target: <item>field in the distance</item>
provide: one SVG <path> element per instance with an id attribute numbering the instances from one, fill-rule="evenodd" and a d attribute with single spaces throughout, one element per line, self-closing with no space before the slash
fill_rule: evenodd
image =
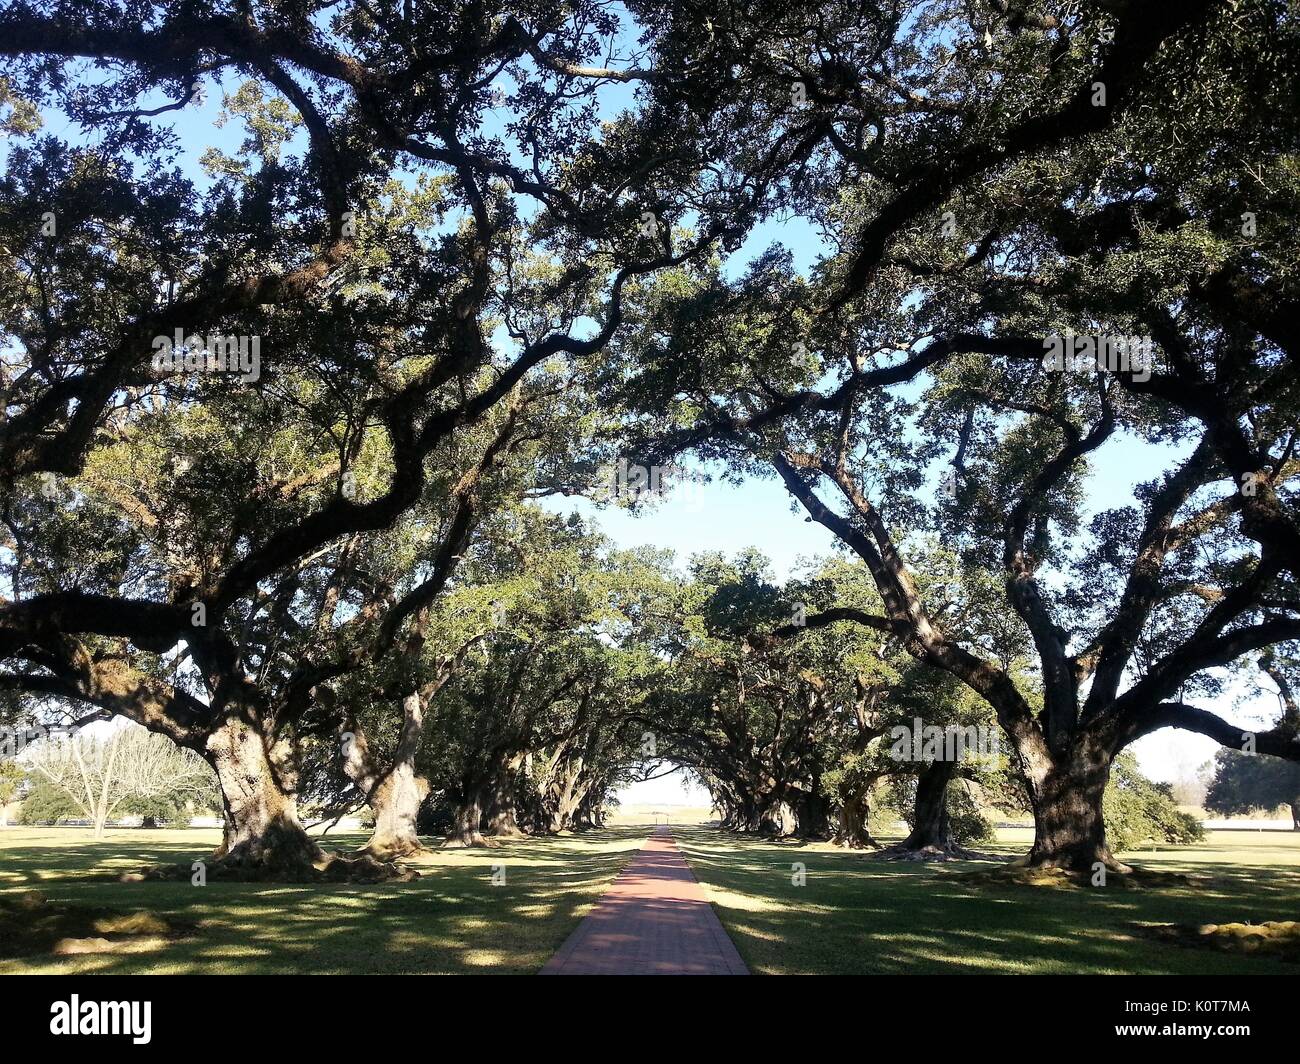
<path id="1" fill-rule="evenodd" d="M 211 853 L 216 830 L 113 831 L 97 842 L 85 828 L 0 828 L 0 974 L 27 972 L 137 973 L 529 972 L 538 970 L 640 845 L 649 829 L 644 815 L 640 824 L 614 823 L 603 832 L 514 842 L 490 850 L 438 851 L 414 862 L 423 878 L 407 884 L 302 886 L 212 883 L 117 882 L 120 873 L 151 864 L 189 862 Z M 1300 974 L 1300 965 L 1266 956 L 1221 953 L 1155 941 L 1140 933 L 1143 925 L 1270 921 L 1300 918 L 1300 834 L 1285 832 L 1215 832 L 1201 845 L 1125 855 L 1143 867 L 1193 875 L 1196 880 L 1140 890 L 1033 887 L 972 882 L 962 874 L 992 864 L 885 864 L 824 844 L 769 843 L 692 824 L 696 814 L 674 809 L 670 818 L 679 843 L 746 961 L 754 972 L 1221 973 Z M 1025 829 L 1003 829 L 991 851 L 1022 854 L 1030 839 Z M 55 936 L 83 943 L 75 947 L 109 951 L 54 955 Z M 330 836 L 328 846 L 359 846 L 363 835 Z M 792 883 L 795 863 L 805 866 L 805 885 Z M 504 870 L 505 883 L 492 885 L 494 865 Z M 619 819 L 640 816 L 641 810 L 624 809 Z"/>
<path id="2" fill-rule="evenodd" d="M 607 817 L 608 826 L 620 826 L 666 824 L 670 826 L 695 825 L 702 825 L 716 818 L 716 814 L 709 807 L 677 805 L 640 803 L 614 807 Z"/>

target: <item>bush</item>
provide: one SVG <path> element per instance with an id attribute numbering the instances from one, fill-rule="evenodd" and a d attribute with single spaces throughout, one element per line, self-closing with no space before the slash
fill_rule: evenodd
<path id="1" fill-rule="evenodd" d="M 947 800 L 951 829 L 954 841 L 962 845 L 993 841 L 995 834 L 993 824 L 985 817 L 981 808 L 963 781 L 956 780 L 948 787 Z"/>
<path id="2" fill-rule="evenodd" d="M 1194 817 L 1177 809 L 1170 784 L 1156 783 L 1143 776 L 1137 768 L 1136 758 L 1130 753 L 1121 753 L 1115 761 L 1103 802 L 1103 813 L 1109 845 L 1115 850 L 1131 849 L 1148 842 L 1186 844 L 1202 840 L 1205 835 L 1204 829 Z"/>

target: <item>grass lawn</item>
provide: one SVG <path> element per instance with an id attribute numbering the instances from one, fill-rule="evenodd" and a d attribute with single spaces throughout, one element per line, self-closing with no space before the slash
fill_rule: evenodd
<path id="1" fill-rule="evenodd" d="M 1203 844 L 1124 854 L 1127 862 L 1150 869 L 1209 877 L 1207 883 L 1147 889 L 1047 887 L 963 883 L 962 871 L 993 867 L 987 863 L 916 864 L 876 862 L 825 844 L 776 844 L 701 828 L 675 828 L 678 842 L 747 964 L 754 973 L 1098 973 L 1277 974 L 1300 975 L 1300 964 L 1254 955 L 1233 954 L 1154 941 L 1136 934 L 1134 924 L 1196 924 L 1300 919 L 1300 833 L 1211 831 Z M 983 850 L 1021 855 L 1030 847 L 1030 830 L 1001 830 L 997 844 Z M 792 886 L 792 863 L 806 865 L 806 886 Z"/>
<path id="2" fill-rule="evenodd" d="M 219 834 L 209 830 L 113 831 L 97 842 L 85 828 L 0 828 L 0 973 L 476 973 L 537 971 L 643 842 L 649 826 L 622 825 L 582 836 L 521 840 L 490 850 L 441 850 L 414 862 L 423 878 L 407 884 L 306 886 L 211 883 L 201 888 L 172 882 L 120 883 L 116 876 L 147 864 L 189 862 L 211 853 Z M 1219 973 L 1300 974 L 1300 965 L 1268 957 L 1225 953 L 1155 941 L 1138 934 L 1139 925 L 1258 922 L 1300 918 L 1300 834 L 1219 831 L 1198 846 L 1124 855 L 1142 867 L 1209 878 L 1148 889 L 1035 887 L 971 882 L 961 874 L 991 864 L 884 864 L 823 844 L 777 844 L 674 823 L 675 836 L 746 961 L 754 973 Z M 161 921 L 161 933 L 127 940 L 137 950 L 58 956 L 22 937 L 41 912 L 25 913 L 21 899 L 33 890 L 70 917 L 67 938 L 91 938 L 120 929 L 112 920 Z M 1030 832 L 1004 829 L 992 852 L 1024 853 Z M 327 846 L 360 846 L 364 835 L 329 835 Z M 806 886 L 791 884 L 793 862 L 806 865 Z M 491 885 L 492 865 L 505 865 L 506 884 Z"/>
<path id="3" fill-rule="evenodd" d="M 616 828 L 590 835 L 522 840 L 489 850 L 445 850 L 411 862 L 423 878 L 406 884 L 309 886 L 213 883 L 200 887 L 170 882 L 120 883 L 116 876 L 144 865 L 192 861 L 209 855 L 219 841 L 219 831 L 197 829 L 112 831 L 96 842 L 88 829 L 70 828 L 0 828 L 0 973 L 528 973 L 540 968 L 639 847 L 647 831 L 637 828 Z M 16 945 L 17 923 L 29 919 L 16 905 L 34 889 L 52 905 L 69 906 L 90 918 L 145 913 L 161 919 L 174 933 L 141 952 L 54 956 L 48 946 L 35 955 Z M 326 846 L 359 847 L 366 837 L 329 834 Z M 505 885 L 491 885 L 494 864 L 505 865 Z"/>

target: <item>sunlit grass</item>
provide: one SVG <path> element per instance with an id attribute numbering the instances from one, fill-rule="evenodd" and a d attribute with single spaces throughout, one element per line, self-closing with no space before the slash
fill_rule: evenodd
<path id="1" fill-rule="evenodd" d="M 777 844 L 702 828 L 675 828 L 678 841 L 746 962 L 755 973 L 935 973 L 982 972 L 1011 974 L 1124 973 L 1300 974 L 1300 966 L 1267 957 L 1221 953 L 1150 940 L 1141 934 L 1143 926 L 1296 919 L 1300 914 L 1300 833 L 1213 831 L 1201 845 L 1129 852 L 1123 858 L 1141 867 L 1199 877 L 1195 885 L 1140 890 L 1035 888 L 1010 884 L 977 885 L 963 880 L 963 871 L 994 867 L 991 863 L 914 864 L 877 862 L 827 844 Z M 1023 854 L 1032 840 L 1029 829 L 1007 829 L 984 851 L 1009 856 Z M 806 866 L 806 885 L 793 883 L 795 861 Z"/>
<path id="2" fill-rule="evenodd" d="M 226 883 L 118 882 L 120 873 L 148 865 L 186 863 L 209 856 L 219 841 L 219 832 L 199 829 L 110 831 L 99 841 L 84 829 L 8 828 L 0 830 L 0 905 L 34 889 L 54 905 L 73 906 L 98 916 L 148 912 L 176 929 L 171 939 L 149 952 L 55 956 L 49 952 L 15 957 L 0 926 L 0 973 L 400 973 L 529 972 L 539 970 L 641 844 L 647 829 L 621 828 L 578 836 L 519 840 L 488 850 L 439 850 L 410 862 L 422 876 L 412 883 L 369 885 L 327 884 L 318 886 Z M 365 837 L 329 835 L 327 847 L 358 847 Z M 504 866 L 505 883 L 493 886 L 492 870 Z"/>
<path id="3" fill-rule="evenodd" d="M 1057 889 L 974 883 L 961 874 L 990 864 L 913 865 L 880 863 L 826 844 L 773 844 L 710 829 L 673 825 L 679 842 L 742 954 L 754 972 L 1237 973 L 1300 974 L 1300 966 L 1270 957 L 1215 952 L 1147 938 L 1142 928 L 1158 924 L 1259 923 L 1300 917 L 1300 834 L 1214 831 L 1204 844 L 1125 854 L 1131 864 L 1198 877 L 1195 884 L 1141 891 Z M 437 851 L 413 861 L 423 878 L 408 884 L 326 885 L 120 883 L 117 876 L 142 865 L 185 862 L 207 856 L 218 840 L 214 831 L 117 831 L 98 841 L 81 829 L 0 829 L 0 904 L 35 888 L 53 904 L 83 908 L 92 921 L 145 912 L 173 927 L 171 939 L 139 953 L 13 956 L 0 926 L 0 972 L 154 973 L 531 972 L 541 967 L 641 844 L 648 828 L 629 826 L 576 837 L 518 840 L 490 850 Z M 1030 832 L 1012 828 L 985 850 L 1011 856 L 1027 849 Z M 358 846 L 361 836 L 330 836 L 328 846 Z M 806 886 L 792 883 L 794 862 L 806 866 Z M 494 865 L 504 866 L 505 884 L 492 886 Z"/>

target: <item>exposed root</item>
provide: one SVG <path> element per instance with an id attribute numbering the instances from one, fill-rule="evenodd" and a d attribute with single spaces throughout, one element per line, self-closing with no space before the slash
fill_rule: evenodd
<path id="1" fill-rule="evenodd" d="M 420 874 L 396 861 L 382 860 L 367 854 L 339 854 L 331 856 L 320 870 L 322 879 L 329 882 L 366 883 L 395 882 L 409 882 L 420 878 Z"/>
<path id="2" fill-rule="evenodd" d="M 1300 920 L 1268 921 L 1258 924 L 1238 923 L 1191 925 L 1166 924 L 1160 925 L 1135 925 L 1135 932 L 1145 937 L 1185 947 L 1212 949 L 1223 952 L 1263 955 L 1290 962 L 1300 962 Z"/>
<path id="3" fill-rule="evenodd" d="M 372 839 L 363 847 L 355 852 L 355 856 L 366 857 L 383 862 L 390 862 L 426 855 L 433 852 L 417 839 L 413 841 L 404 839 L 376 840 Z"/>
<path id="4" fill-rule="evenodd" d="M 852 838 L 844 836 L 835 836 L 830 840 L 833 845 L 847 849 L 863 851 L 869 850 L 878 851 L 882 848 L 882 844 L 873 838 L 869 837 Z"/>
<path id="5" fill-rule="evenodd" d="M 966 849 L 953 843 L 943 847 L 931 845 L 920 847 L 908 847 L 901 844 L 894 844 L 869 855 L 869 859 L 884 861 L 941 862 L 953 861 L 998 860 L 995 856 Z"/>
<path id="6" fill-rule="evenodd" d="M 0 940 L 0 956 L 17 957 L 44 954 L 65 955 L 138 953 L 154 951 L 187 937 L 195 925 L 147 912 L 131 912 L 51 903 L 38 891 L 29 891 L 12 898 L 0 898 L 0 921 L 5 927 L 5 934 Z"/>
<path id="7" fill-rule="evenodd" d="M 442 844 L 442 849 L 485 848 L 496 848 L 501 844 L 494 839 L 476 833 L 471 836 L 456 835 L 447 837 Z"/>
<path id="8" fill-rule="evenodd" d="M 1049 869 L 1061 869 L 1075 874 L 1089 876 L 1097 870 L 1095 866 L 1099 864 L 1104 866 L 1108 874 L 1130 875 L 1135 873 L 1135 868 L 1123 862 L 1107 851 L 1105 855 L 1087 863 L 1084 867 L 1076 867 L 1073 859 L 1065 857 L 1057 859 L 1048 858 L 1034 859 L 1032 854 L 1020 860 L 1028 867 L 1035 867 Z"/>
<path id="9" fill-rule="evenodd" d="M 1092 871 L 1076 871 L 1057 866 L 1028 863 L 1027 859 L 1022 858 L 997 868 L 954 872 L 962 881 L 976 885 L 997 887 L 1006 886 L 1073 890 L 1139 890 L 1157 888 L 1170 888 L 1203 887 L 1212 882 L 1209 877 L 1184 875 L 1179 873 L 1156 871 L 1119 865 L 1128 871 L 1122 872 L 1108 869 L 1103 884 Z"/>
<path id="10" fill-rule="evenodd" d="M 385 860 L 366 853 L 334 854 L 322 851 L 312 862 L 295 862 L 251 861 L 244 858 L 232 859 L 231 855 L 185 864 L 155 866 L 124 874 L 119 879 L 123 882 L 158 881 L 191 882 L 201 870 L 203 881 L 308 883 L 331 882 L 363 883 L 406 882 L 419 878 L 420 874 L 395 861 Z"/>

